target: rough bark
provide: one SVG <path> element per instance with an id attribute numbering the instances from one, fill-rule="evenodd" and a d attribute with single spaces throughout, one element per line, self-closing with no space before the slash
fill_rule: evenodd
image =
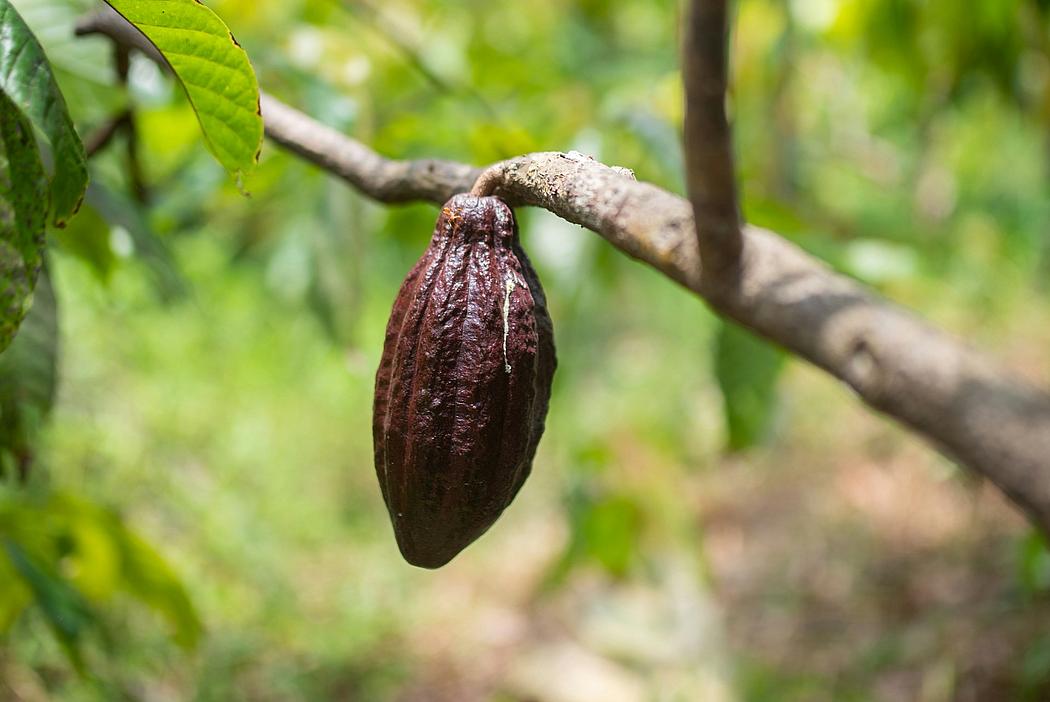
<path id="1" fill-rule="evenodd" d="M 701 259 L 707 270 L 712 293 L 716 292 L 715 279 L 734 276 L 743 245 L 740 229 L 741 223 L 735 178 L 731 134 L 725 107 L 728 67 L 727 44 L 727 0 L 693 0 L 684 23 L 682 63 L 685 98 L 684 124 L 686 184 L 700 238 L 699 243 Z"/>

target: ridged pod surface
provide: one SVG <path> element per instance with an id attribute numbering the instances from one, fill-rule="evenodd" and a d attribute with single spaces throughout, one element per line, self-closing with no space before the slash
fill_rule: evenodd
<path id="1" fill-rule="evenodd" d="M 429 247 L 405 279 L 396 298 L 386 332 L 384 349 L 376 379 L 373 426 L 376 471 L 401 553 L 410 564 L 428 568 L 439 568 L 484 533 L 508 506 L 527 478 L 544 425 L 556 363 L 552 326 L 540 282 L 519 243 L 517 225 L 511 210 L 500 198 L 460 194 L 449 200 L 440 213 Z"/>

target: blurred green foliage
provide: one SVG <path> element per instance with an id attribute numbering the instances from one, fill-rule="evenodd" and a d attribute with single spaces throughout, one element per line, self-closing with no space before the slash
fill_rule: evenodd
<path id="1" fill-rule="evenodd" d="M 715 371 L 723 397 L 727 434 L 727 447 L 736 450 L 749 448 L 760 443 L 768 436 L 774 418 L 777 382 L 785 361 L 784 354 L 747 331 L 727 322 L 722 322 L 719 326 L 715 343 Z"/>
<path id="2" fill-rule="evenodd" d="M 106 603 L 121 590 L 161 613 L 171 624 L 174 641 L 185 647 L 194 647 L 201 634 L 201 625 L 184 589 L 164 560 L 140 538 L 129 532 L 117 515 L 72 496 L 51 492 L 25 497 L 6 489 L 0 502 L 0 532 L 7 557 L 0 565 L 4 570 L 1 621 L 6 632 L 24 607 L 33 601 L 78 670 L 85 672 L 82 647 L 88 629 L 103 622 L 91 612 L 92 606 Z"/>
<path id="3" fill-rule="evenodd" d="M 49 275 L 45 269 L 41 274 L 33 298 L 33 304 L 20 332 L 11 345 L 0 357 L 0 478 L 18 476 L 24 479 L 31 467 L 38 433 L 52 409 L 57 386 L 58 328 L 57 303 Z"/>
<path id="4" fill-rule="evenodd" d="M 875 535 L 884 483 L 864 484 L 852 522 L 836 523 L 834 505 L 804 503 L 791 489 L 842 483 L 865 466 L 907 464 L 932 494 L 904 486 L 893 496 L 925 498 L 932 515 L 955 473 L 936 458 L 919 459 L 895 430 L 861 425 L 846 394 L 742 331 L 715 320 L 699 301 L 592 236 L 541 211 L 520 212 L 524 242 L 548 290 L 560 360 L 547 430 L 530 484 L 491 532 L 440 574 L 413 571 L 399 561 L 371 469 L 371 382 L 392 295 L 429 237 L 437 210 L 429 205 L 382 208 L 269 145 L 241 191 L 208 154 L 184 94 L 149 61 L 133 56 L 127 88 L 120 86 L 106 40 L 72 37 L 72 24 L 93 3 L 77 0 L 14 1 L 44 46 L 82 136 L 132 106 L 147 194 L 137 193 L 125 143 L 118 139 L 90 161 L 93 184 L 84 208 L 65 230 L 51 232 L 60 334 L 30 355 L 44 372 L 60 348 L 58 398 L 42 435 L 33 441 L 29 484 L 15 486 L 10 468 L 1 494 L 0 675 L 46 698 L 80 700 L 173 696 L 178 699 L 474 699 L 435 680 L 474 681 L 497 699 L 547 699 L 517 677 L 485 668 L 497 646 L 478 634 L 537 623 L 525 640 L 579 625 L 582 648 L 656 686 L 724 667 L 733 696 L 682 694 L 681 699 L 950 699 L 950 691 L 977 689 L 977 699 L 1041 699 L 1050 678 L 1046 642 L 1024 626 L 1046 608 L 1046 544 L 1012 526 L 986 536 L 962 529 L 927 552 L 891 530 Z M 1038 378 L 1048 376 L 1050 246 L 1050 7 L 1042 0 L 956 4 L 901 0 L 740 0 L 734 17 L 732 110 L 745 214 Z M 232 27 L 266 90 L 393 157 L 433 156 L 481 163 L 535 149 L 579 150 L 681 193 L 678 2 L 375 2 L 220 0 L 207 3 Z M 789 511 L 802 511 L 811 523 L 777 550 L 800 556 L 775 576 L 758 607 L 725 611 L 726 632 L 704 604 L 712 594 L 681 573 L 722 575 L 720 601 L 757 587 L 747 563 L 724 564 Z M 914 606 L 894 574 L 933 560 L 945 566 L 915 589 L 969 593 L 995 616 Z M 944 622 L 969 617 L 993 630 L 1003 620 L 1008 661 L 968 656 Z M 45 292 L 40 292 L 24 331 L 0 361 L 0 380 L 18 345 L 55 337 Z M 4 407 L 4 426 L 40 428 L 50 402 L 19 400 L 17 414 Z M 844 588 L 850 619 L 836 621 L 831 603 Z M 858 653 L 829 674 L 836 649 Z M 914 557 L 885 566 L 872 552 Z M 801 623 L 785 635 L 781 606 Z M 854 631 L 863 644 L 854 650 L 838 641 Z M 1008 586 L 967 581 L 999 574 Z M 954 503 L 947 525 L 967 510 Z"/>

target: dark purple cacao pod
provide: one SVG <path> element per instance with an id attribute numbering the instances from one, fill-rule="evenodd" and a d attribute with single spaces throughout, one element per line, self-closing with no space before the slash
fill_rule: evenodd
<path id="1" fill-rule="evenodd" d="M 407 562 L 425 568 L 439 568 L 484 533 L 508 506 L 528 476 L 544 424 L 556 362 L 552 326 L 539 280 L 519 243 L 517 225 L 511 210 L 501 199 L 460 194 L 448 201 L 440 214 L 429 247 L 405 279 L 396 298 L 386 332 L 384 349 L 376 380 L 373 426 L 376 471 L 400 549 Z"/>

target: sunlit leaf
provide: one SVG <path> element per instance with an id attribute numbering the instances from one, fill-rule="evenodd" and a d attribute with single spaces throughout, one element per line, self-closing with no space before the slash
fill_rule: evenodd
<path id="1" fill-rule="evenodd" d="M 722 322 L 715 340 L 715 364 L 716 376 L 723 395 L 725 417 L 728 434 L 728 447 L 732 450 L 741 450 L 758 444 L 767 436 L 776 407 L 776 386 L 784 364 L 785 354 L 736 325 Z"/>
<path id="2" fill-rule="evenodd" d="M 108 4 L 139 29 L 165 57 L 185 91 L 198 117 L 205 139 L 216 158 L 232 173 L 248 172 L 256 163 L 263 136 L 263 124 L 259 109 L 259 90 L 255 75 L 246 53 L 236 41 L 223 21 L 204 5 L 194 0 L 107 0 Z"/>
<path id="3" fill-rule="evenodd" d="M 0 0 L 0 89 L 10 100 L 51 143 L 54 162 L 54 171 L 51 182 L 51 215 L 56 225 L 61 226 L 78 210 L 88 179 L 84 149 L 67 110 L 65 101 L 56 83 L 46 56 L 29 28 L 7 0 Z"/>
<path id="4" fill-rule="evenodd" d="M 30 124 L 4 93 L 0 91 L 0 353 L 10 344 L 23 320 L 31 302 L 31 295 L 39 273 L 45 241 L 47 206 L 47 180 Z"/>

